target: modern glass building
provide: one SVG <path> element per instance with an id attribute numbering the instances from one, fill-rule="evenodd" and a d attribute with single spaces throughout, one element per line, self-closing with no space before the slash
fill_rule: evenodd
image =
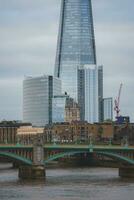
<path id="1" fill-rule="evenodd" d="M 52 97 L 55 95 L 60 95 L 61 93 L 61 82 L 58 78 L 54 78 L 53 76 L 42 75 L 44 76 L 36 77 L 27 77 L 23 82 L 23 121 L 32 123 L 33 126 L 44 126 L 47 124 L 53 123 L 52 122 Z"/>
<path id="2" fill-rule="evenodd" d="M 104 121 L 109 120 L 111 120 L 112 122 L 113 118 L 113 99 L 111 98 L 105 98 L 103 99 L 103 103 L 104 117 Z"/>
<path id="3" fill-rule="evenodd" d="M 59 96 L 54 96 L 52 99 L 52 122 L 55 123 L 60 122 L 58 123 L 63 122 L 65 122 L 65 118 L 66 112 L 65 114 L 66 101 L 68 97 L 69 99 L 69 96 L 65 95 L 61 95 Z"/>
<path id="4" fill-rule="evenodd" d="M 95 43 L 93 23 L 92 8 L 91 0 L 62 0 L 61 11 L 60 22 L 59 35 L 58 39 L 56 59 L 55 66 L 55 76 L 61 79 L 62 81 L 62 93 L 67 92 L 70 96 L 76 100 L 78 99 L 77 92 L 77 70 L 79 66 L 83 65 L 92 64 L 96 65 L 96 56 Z"/>
<path id="5" fill-rule="evenodd" d="M 81 121 L 85 121 L 85 72 L 84 67 L 79 67 L 77 74 L 78 78 L 77 76 L 78 84 L 77 90 L 78 96 L 78 103 L 80 107 L 80 119 Z"/>
<path id="6" fill-rule="evenodd" d="M 89 65 L 82 67 L 79 69 L 78 70 L 78 102 L 80 106 L 80 111 L 81 119 L 82 121 L 86 121 L 90 123 L 94 123 L 99 121 L 99 109 L 98 92 L 98 67 L 96 67 L 96 65 Z"/>
<path id="7" fill-rule="evenodd" d="M 103 66 L 99 66 L 98 69 L 98 91 L 99 105 L 99 122 L 103 122 L 104 117 L 103 114 Z"/>

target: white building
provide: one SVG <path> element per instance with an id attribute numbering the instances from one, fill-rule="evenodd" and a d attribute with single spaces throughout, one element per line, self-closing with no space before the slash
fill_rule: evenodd
<path id="1" fill-rule="evenodd" d="M 31 122 L 33 126 L 44 126 L 47 124 L 52 123 L 52 97 L 55 95 L 60 95 L 61 93 L 61 82 L 58 78 L 52 77 L 54 76 L 42 75 L 44 76 L 36 77 L 27 77 L 23 82 L 23 121 L 26 122 Z"/>
<path id="2" fill-rule="evenodd" d="M 99 109 L 98 92 L 98 67 L 95 65 L 86 65 L 88 66 L 84 66 L 78 69 L 78 100 L 80 107 L 81 118 L 82 122 L 84 120 L 90 122 L 88 123 L 93 123 L 98 122 L 99 118 Z"/>

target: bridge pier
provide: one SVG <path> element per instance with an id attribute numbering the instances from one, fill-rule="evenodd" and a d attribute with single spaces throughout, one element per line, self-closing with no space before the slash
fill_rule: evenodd
<path id="1" fill-rule="evenodd" d="M 12 168 L 15 169 L 19 168 L 19 163 L 15 162 L 12 163 Z"/>
<path id="2" fill-rule="evenodd" d="M 24 179 L 35 180 L 45 180 L 46 175 L 45 171 L 45 167 L 43 166 L 39 166 L 31 165 L 33 166 L 24 165 L 22 166 L 20 166 L 19 169 L 19 173 L 18 175 L 20 179 Z"/>
<path id="3" fill-rule="evenodd" d="M 40 180 L 45 180 L 46 175 L 45 171 L 44 158 L 44 149 L 42 139 L 38 136 L 37 135 L 34 139 L 33 144 L 33 150 L 32 165 L 23 165 L 19 167 L 19 178 L 22 179 Z"/>
<path id="4" fill-rule="evenodd" d="M 123 178 L 134 178 L 134 166 L 122 166 L 124 167 L 120 167 L 119 170 L 119 176 Z"/>

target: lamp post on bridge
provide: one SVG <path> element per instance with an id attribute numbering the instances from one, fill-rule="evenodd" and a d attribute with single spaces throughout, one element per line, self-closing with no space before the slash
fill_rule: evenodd
<path id="1" fill-rule="evenodd" d="M 121 140 L 121 146 L 125 148 L 128 148 L 129 146 L 129 144 L 128 137 L 126 136 L 122 138 L 124 139 Z"/>
<path id="2" fill-rule="evenodd" d="M 8 142 L 6 138 L 4 141 L 4 145 L 5 143 L 7 146 Z"/>
<path id="3" fill-rule="evenodd" d="M 93 134 L 91 132 L 90 136 L 89 140 L 90 138 L 89 145 L 89 152 L 92 153 L 93 151 Z"/>
<path id="4" fill-rule="evenodd" d="M 124 138 L 124 147 L 127 148 L 128 148 L 129 145 L 128 138 L 126 135 Z"/>
<path id="5" fill-rule="evenodd" d="M 16 146 L 20 146 L 20 140 L 17 136 L 17 141 Z"/>
<path id="6" fill-rule="evenodd" d="M 109 141 L 109 146 L 112 146 L 112 138 L 110 136 Z"/>

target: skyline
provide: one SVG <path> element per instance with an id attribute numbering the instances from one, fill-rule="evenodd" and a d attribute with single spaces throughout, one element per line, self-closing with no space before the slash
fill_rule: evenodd
<path id="1" fill-rule="evenodd" d="M 1 45 L 0 50 L 0 88 L 1 92 L 0 97 L 0 102 L 1 106 L 0 113 L 0 119 L 22 119 L 22 82 L 25 76 L 47 74 L 53 74 L 54 68 L 59 21 L 60 9 L 60 0 L 51 0 L 47 1 L 39 0 L 27 1 L 7 0 L 3 2 L 0 0 L 1 7 L 0 10 L 0 41 Z M 119 86 L 122 81 L 123 85 L 123 89 L 121 97 L 121 114 L 130 115 L 131 119 L 134 121 L 133 109 L 134 105 L 133 101 L 134 97 L 132 87 L 134 83 L 133 78 L 133 69 L 132 67 L 134 63 L 133 58 L 134 47 L 132 42 L 134 39 L 134 27 L 133 23 L 134 19 L 132 6 L 134 3 L 132 0 L 125 1 L 117 0 L 110 1 L 104 0 L 99 1 L 97 0 L 92 0 L 93 10 L 97 56 L 98 65 L 104 64 L 104 97 L 111 97 L 115 98 L 118 92 Z M 119 6 L 121 2 L 122 8 Z"/>

